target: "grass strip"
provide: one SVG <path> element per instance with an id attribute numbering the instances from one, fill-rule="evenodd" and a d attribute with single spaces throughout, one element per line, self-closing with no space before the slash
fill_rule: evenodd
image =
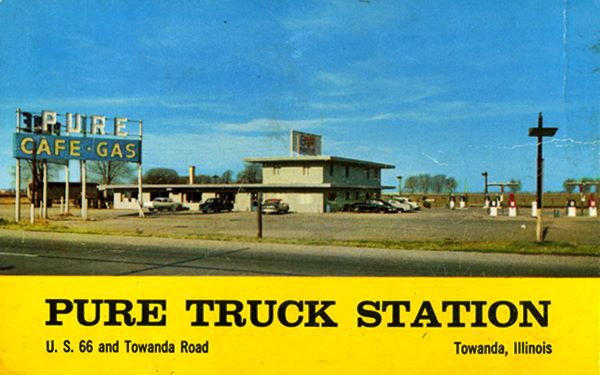
<path id="1" fill-rule="evenodd" d="M 16 223 L 0 218 L 0 228 L 14 230 L 101 235 L 117 235 L 139 237 L 150 237 L 172 239 L 179 239 L 225 241 L 320 246 L 332 246 L 387 249 L 396 250 L 462 251 L 494 253 L 534 254 L 600 256 L 600 247 L 596 245 L 561 242 L 546 242 L 542 243 L 532 242 L 500 241 L 476 241 L 440 240 L 418 241 L 386 240 L 349 240 L 286 238 L 271 237 L 259 239 L 255 237 L 220 234 L 201 234 L 159 233 L 144 232 L 143 230 L 127 231 L 113 231 L 97 229 L 71 227 L 41 222 L 33 224 L 25 223 Z"/>

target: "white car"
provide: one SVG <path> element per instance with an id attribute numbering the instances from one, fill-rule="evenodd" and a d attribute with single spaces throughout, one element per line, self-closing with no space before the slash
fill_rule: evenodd
<path id="1" fill-rule="evenodd" d="M 179 202 L 175 202 L 170 198 L 159 197 L 154 199 L 150 202 L 144 202 L 144 207 L 149 209 L 150 211 L 159 210 L 159 211 L 166 210 L 172 211 L 176 210 L 178 211 L 184 209 L 183 205 Z"/>
<path id="2" fill-rule="evenodd" d="M 262 213 L 267 214 L 284 214 L 289 212 L 289 205 L 280 199 L 267 199 L 262 205 Z"/>
<path id="3" fill-rule="evenodd" d="M 410 198 L 404 197 L 395 197 L 391 199 L 401 204 L 407 205 L 410 207 L 410 211 L 415 211 L 420 209 L 420 207 L 417 203 L 413 202 Z"/>
<path id="4" fill-rule="evenodd" d="M 413 211 L 412 207 L 408 203 L 397 201 L 399 200 L 394 199 L 390 199 L 386 201 L 388 203 L 395 208 L 400 212 L 408 212 Z"/>

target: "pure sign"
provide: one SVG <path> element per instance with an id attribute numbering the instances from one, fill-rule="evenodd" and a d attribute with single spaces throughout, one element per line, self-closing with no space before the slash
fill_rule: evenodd
<path id="1" fill-rule="evenodd" d="M 61 124 L 57 122 L 57 113 L 50 111 L 43 111 L 41 117 L 36 116 L 34 125 L 30 113 L 24 112 L 26 127 L 20 132 L 14 134 L 14 157 L 21 159 L 54 160 L 93 160 L 141 162 L 141 140 L 129 138 L 126 130 L 127 118 L 114 118 L 114 125 L 112 135 L 106 135 L 106 116 L 90 115 L 89 133 L 86 124 L 86 118 L 78 114 L 74 116 L 69 113 L 66 114 L 66 135 L 60 135 Z"/>

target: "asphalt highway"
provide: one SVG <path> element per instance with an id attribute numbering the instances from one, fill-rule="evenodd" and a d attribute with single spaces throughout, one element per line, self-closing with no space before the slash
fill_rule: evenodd
<path id="1" fill-rule="evenodd" d="M 525 255 L 466 252 L 370 249 L 341 247 L 292 245 L 171 239 L 140 237 L 108 236 L 0 230 L 0 275 L 236 275 L 259 276 L 263 275 L 294 276 L 442 276 L 507 277 L 600 277 L 600 258 L 587 256 Z"/>

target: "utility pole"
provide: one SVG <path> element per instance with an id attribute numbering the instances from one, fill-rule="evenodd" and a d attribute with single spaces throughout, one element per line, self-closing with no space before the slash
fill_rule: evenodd
<path id="1" fill-rule="evenodd" d="M 257 238 L 261 239 L 262 237 L 262 198 L 263 194 L 259 191 L 257 194 Z"/>
<path id="2" fill-rule="evenodd" d="M 536 218 L 536 238 L 537 242 L 543 242 L 542 209 L 543 183 L 543 150 L 542 146 L 543 142 L 543 137 L 551 137 L 555 135 L 558 129 L 555 127 L 543 128 L 543 117 L 541 111 L 538 116 L 538 124 L 537 128 L 529 128 L 529 136 L 533 137 L 537 137 L 537 166 L 536 201 L 537 205 Z"/>

